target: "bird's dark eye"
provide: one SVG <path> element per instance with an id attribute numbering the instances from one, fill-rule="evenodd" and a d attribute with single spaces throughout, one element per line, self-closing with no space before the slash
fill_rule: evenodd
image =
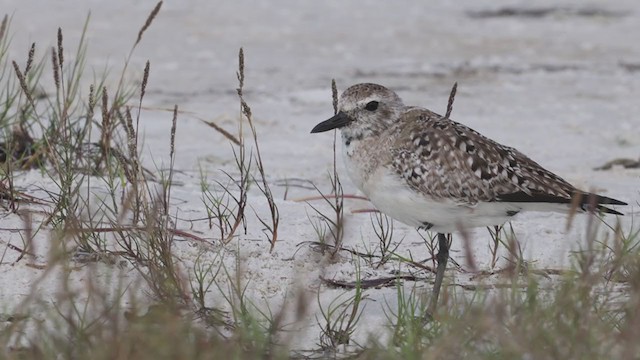
<path id="1" fill-rule="evenodd" d="M 371 101 L 366 104 L 365 109 L 369 111 L 374 111 L 378 108 L 379 104 L 379 102 L 377 101 Z"/>

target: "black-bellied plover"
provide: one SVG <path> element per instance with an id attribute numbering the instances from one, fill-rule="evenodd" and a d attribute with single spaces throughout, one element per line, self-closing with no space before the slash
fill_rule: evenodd
<path id="1" fill-rule="evenodd" d="M 619 215 L 623 214 L 602 205 L 627 205 L 622 201 L 581 191 L 515 149 L 500 144 L 463 125 L 423 108 L 404 105 L 396 93 L 380 85 L 365 83 L 349 87 L 339 98 L 339 113 L 314 127 L 312 133 L 341 128 L 343 147 L 343 156 L 350 178 L 380 211 L 396 220 L 408 225 L 437 232 L 439 241 L 438 264 L 430 309 L 435 310 L 448 257 L 449 245 L 445 234 L 466 228 L 502 225 L 521 211 L 553 211 L 568 212 L 574 206 L 583 211 L 590 210 Z"/>

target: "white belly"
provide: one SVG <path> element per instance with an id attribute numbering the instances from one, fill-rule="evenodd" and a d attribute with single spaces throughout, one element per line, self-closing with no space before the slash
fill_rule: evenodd
<path id="1" fill-rule="evenodd" d="M 421 194 L 408 187 L 404 181 L 392 172 L 387 172 L 380 168 L 374 175 L 370 177 L 361 189 L 366 194 L 377 209 L 396 220 L 414 227 L 427 227 L 432 225 L 429 230 L 442 233 L 448 233 L 467 228 L 501 225 L 508 221 L 511 217 L 507 215 L 507 211 L 519 211 L 523 209 L 517 204 L 509 203 L 478 203 L 475 207 L 449 201 L 437 201 Z"/>

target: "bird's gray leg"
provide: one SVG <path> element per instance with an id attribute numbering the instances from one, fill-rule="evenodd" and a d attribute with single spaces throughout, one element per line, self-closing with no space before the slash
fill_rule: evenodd
<path id="1" fill-rule="evenodd" d="M 438 263 L 436 273 L 436 278 L 434 284 L 433 291 L 429 308 L 429 312 L 431 316 L 434 316 L 437 305 L 441 286 L 446 268 L 447 263 L 449 256 L 449 245 L 448 240 L 446 235 L 442 233 L 438 233 L 439 246 L 439 250 L 436 258 Z"/>

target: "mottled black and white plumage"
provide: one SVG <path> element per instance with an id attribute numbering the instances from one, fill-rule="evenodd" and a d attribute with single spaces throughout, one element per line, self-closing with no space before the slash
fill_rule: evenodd
<path id="1" fill-rule="evenodd" d="M 627 205 L 618 200 L 581 191 L 541 166 L 517 150 L 500 144 L 463 125 L 423 108 L 406 106 L 394 92 L 378 84 L 358 84 L 347 89 L 339 99 L 339 114 L 315 127 L 311 132 L 320 132 L 340 127 L 342 133 L 344 158 L 350 177 L 380 211 L 403 223 L 443 233 L 447 233 L 463 228 L 502 224 L 521 211 L 568 211 L 573 201 L 583 210 L 594 209 L 605 213 L 622 214 L 604 205 Z"/>
<path id="2" fill-rule="evenodd" d="M 501 145 L 465 126 L 422 108 L 405 106 L 402 101 L 393 91 L 376 84 L 358 84 L 347 89 L 339 99 L 339 113 L 313 128 L 312 133 L 341 128 L 343 143 L 343 152 L 346 168 L 352 180 L 380 211 L 405 224 L 438 232 L 438 253 L 436 257 L 438 263 L 429 312 L 434 315 L 449 255 L 449 242 L 445 234 L 465 228 L 482 226 L 501 225 L 522 210 L 567 211 L 576 203 L 583 211 L 590 210 L 622 215 L 616 211 L 602 205 L 627 205 L 618 200 L 581 191 L 513 148 Z"/>

